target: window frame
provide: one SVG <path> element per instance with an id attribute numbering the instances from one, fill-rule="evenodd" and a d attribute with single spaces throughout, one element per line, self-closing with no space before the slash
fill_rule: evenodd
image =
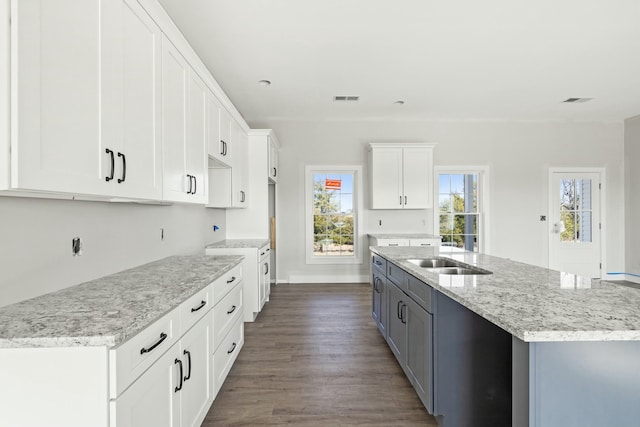
<path id="1" fill-rule="evenodd" d="M 434 166 L 434 207 L 433 212 L 434 234 L 440 236 L 439 183 L 439 176 L 442 174 L 476 174 L 478 177 L 478 197 L 477 204 L 478 224 L 477 222 L 479 244 L 477 253 L 490 253 L 490 245 L 489 238 L 490 234 L 489 205 L 490 173 L 489 166 L 475 166 L 471 165 L 455 166 L 440 166 Z"/>
<path id="2" fill-rule="evenodd" d="M 305 238 L 305 250 L 306 264 L 362 264 L 363 260 L 362 251 L 362 222 L 363 191 L 362 178 L 362 165 L 306 165 L 305 168 Z M 352 256 L 343 256 L 325 257 L 315 256 L 313 252 L 313 227 L 314 209 L 313 205 L 314 199 L 314 174 L 342 174 L 345 173 L 353 173 L 353 207 L 352 211 L 354 216 L 354 250 Z"/>

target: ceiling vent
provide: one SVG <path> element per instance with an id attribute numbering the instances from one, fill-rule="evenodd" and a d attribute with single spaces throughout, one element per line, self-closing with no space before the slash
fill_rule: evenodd
<path id="1" fill-rule="evenodd" d="M 357 101 L 359 100 L 359 96 L 334 96 L 334 101 L 338 101 L 342 102 L 343 101 Z"/>
<path id="2" fill-rule="evenodd" d="M 566 103 L 584 103 L 589 101 L 593 99 L 594 98 L 568 98 L 565 100 L 561 102 Z"/>

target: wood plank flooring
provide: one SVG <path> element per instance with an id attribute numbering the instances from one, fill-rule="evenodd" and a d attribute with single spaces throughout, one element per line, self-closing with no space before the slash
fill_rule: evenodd
<path id="1" fill-rule="evenodd" d="M 282 284 L 272 288 L 271 300 L 254 323 L 245 323 L 245 345 L 201 427 L 276 425 L 313 426 L 437 426 L 435 420 L 425 410 L 371 318 L 371 292 L 368 284 L 329 284 L 295 285 Z"/>

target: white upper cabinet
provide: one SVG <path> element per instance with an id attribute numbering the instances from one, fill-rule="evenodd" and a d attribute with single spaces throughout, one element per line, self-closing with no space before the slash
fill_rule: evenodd
<path id="1" fill-rule="evenodd" d="M 170 41 L 163 37 L 162 48 L 162 85 L 163 95 L 162 99 L 163 117 L 163 200 L 168 201 L 206 204 L 206 187 L 205 182 L 206 160 L 205 135 L 205 110 L 207 89 L 186 61 Z"/>
<path id="2" fill-rule="evenodd" d="M 432 187 L 433 165 L 433 144 L 393 144 L 371 143 L 369 147 L 370 205 L 371 209 L 426 209 L 433 208 L 433 191 Z"/>
<path id="3" fill-rule="evenodd" d="M 15 68 L 12 74 L 12 134 L 11 189 L 148 199 L 159 199 L 161 192 L 161 175 L 159 151 L 159 102 L 160 30 L 135 1 L 50 1 L 23 0 L 12 2 L 12 60 Z"/>
<path id="4" fill-rule="evenodd" d="M 102 105 L 102 145 L 106 150 L 101 157 L 103 170 L 111 174 L 110 153 L 107 157 L 106 149 L 112 150 L 115 156 L 114 179 L 118 196 L 158 200 L 162 198 L 161 120 L 161 31 L 135 0 L 102 2 L 104 19 L 111 25 L 104 25 L 101 50 L 103 68 L 101 89 Z"/>
<path id="5" fill-rule="evenodd" d="M 11 77 L 12 93 L 12 171 L 11 187 L 16 189 L 106 195 L 110 188 L 105 181 L 106 172 L 101 165 L 104 153 L 100 138 L 100 59 L 98 54 L 100 43 L 100 4 L 99 0 L 76 2 L 56 2 L 29 0 L 12 1 L 12 56 L 13 72 Z"/>
<path id="6" fill-rule="evenodd" d="M 233 150 L 230 138 L 230 132 L 231 120 L 226 111 L 221 105 L 217 98 L 213 94 L 209 92 L 207 99 L 207 141 L 209 158 L 214 159 L 220 167 L 231 167 L 232 163 L 232 156 Z"/>
<path id="7" fill-rule="evenodd" d="M 191 190 L 193 197 L 193 202 L 206 205 L 208 193 L 207 160 L 206 109 L 208 89 L 200 77 L 191 69 L 189 76 L 189 103 L 187 121 L 188 126 L 187 131 L 187 143 L 185 148 L 186 154 L 186 173 L 192 177 L 193 183 Z"/>
<path id="8" fill-rule="evenodd" d="M 269 168 L 268 172 L 268 176 L 271 181 L 277 183 L 278 177 L 278 167 L 279 163 L 278 156 L 278 147 L 275 141 L 272 137 L 269 137 L 269 144 L 268 142 L 269 149 L 268 168 Z"/>
<path id="9" fill-rule="evenodd" d="M 232 139 L 238 142 L 235 147 L 237 156 L 235 156 L 232 171 L 232 207 L 247 207 L 249 203 L 248 184 L 249 180 L 248 159 L 249 152 L 248 141 L 248 136 L 234 121 L 232 124 Z"/>

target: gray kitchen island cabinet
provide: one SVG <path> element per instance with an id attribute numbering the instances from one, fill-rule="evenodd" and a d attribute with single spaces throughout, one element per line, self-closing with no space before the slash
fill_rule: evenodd
<path id="1" fill-rule="evenodd" d="M 387 322 L 386 329 L 380 329 L 388 344 L 419 397 L 429 412 L 433 413 L 433 376 L 432 353 L 432 314 L 426 310 L 430 308 L 430 297 L 426 298 L 429 302 L 428 306 L 424 306 L 424 300 L 417 299 L 420 303 L 413 300 L 405 290 L 410 282 L 415 284 L 416 279 L 406 274 L 395 266 L 382 260 L 390 277 L 382 275 L 380 262 L 376 264 L 377 259 L 374 255 L 372 259 L 373 301 L 373 313 L 380 309 L 378 304 L 380 298 L 376 299 L 376 290 L 383 282 L 385 289 Z"/>
<path id="2" fill-rule="evenodd" d="M 640 290 L 603 281 L 592 280 L 483 254 L 456 251 L 450 248 L 370 247 L 371 253 L 385 263 L 389 288 L 389 316 L 387 341 L 399 358 L 400 364 L 428 409 L 436 418 L 440 427 L 599 427 L 605 426 L 639 427 L 640 412 Z M 454 275 L 421 266 L 421 259 L 441 258 L 460 267 L 488 270 L 491 274 Z M 433 393 L 433 406 L 421 395 L 420 384 Z M 423 308 L 432 315 L 431 327 L 414 319 L 424 319 Z M 432 369 L 432 376 L 419 371 L 423 366 Z M 399 325 L 405 326 L 406 335 L 400 333 Z"/>

